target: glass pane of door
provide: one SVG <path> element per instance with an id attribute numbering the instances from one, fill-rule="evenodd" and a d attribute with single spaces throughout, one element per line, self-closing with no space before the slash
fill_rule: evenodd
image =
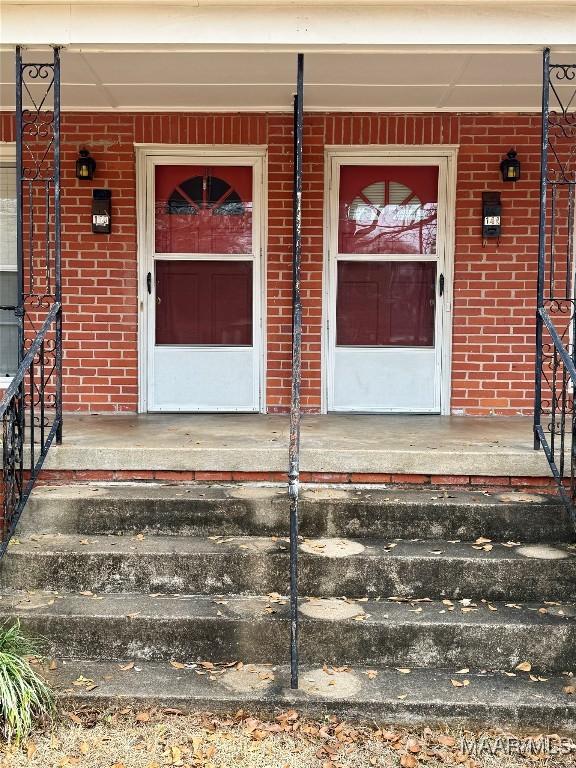
<path id="1" fill-rule="evenodd" d="M 252 262 L 243 261 L 156 260 L 156 345 L 167 345 L 251 346 L 253 317 L 252 306 Z"/>
<path id="2" fill-rule="evenodd" d="M 18 324 L 13 310 L 0 310 L 0 377 L 7 376 L 12 376 L 16 373 L 18 366 Z M 0 271 L 0 306 L 15 306 L 17 299 L 17 273 L 13 271 Z"/>
<path id="3" fill-rule="evenodd" d="M 341 166 L 340 177 L 338 252 L 344 254 L 434 254 L 436 250 L 437 220 L 438 166 L 357 166 Z"/>
<path id="4" fill-rule="evenodd" d="M 252 254 L 252 215 L 253 205 L 252 182 L 253 169 L 249 166 L 222 166 L 160 165 L 155 167 L 155 253 Z"/>
<path id="5" fill-rule="evenodd" d="M 17 302 L 16 243 L 16 167 L 14 162 L 0 163 L 0 306 L 15 306 Z M 18 324 L 13 310 L 0 310 L 0 377 L 13 375 L 17 372 L 18 356 Z"/>
<path id="6" fill-rule="evenodd" d="M 340 257 L 337 269 L 337 301 L 336 346 L 371 346 L 434 347 L 436 263 L 435 259 L 437 226 L 438 166 L 365 166 L 347 165 L 340 168 L 338 243 Z M 363 256 L 362 260 L 345 259 L 344 255 Z M 414 260 L 417 255 L 427 257 L 426 261 Z"/>
<path id="7" fill-rule="evenodd" d="M 434 347 L 436 262 L 358 261 L 339 261 L 337 279 L 337 332 L 336 345 L 341 346 L 379 346 Z"/>

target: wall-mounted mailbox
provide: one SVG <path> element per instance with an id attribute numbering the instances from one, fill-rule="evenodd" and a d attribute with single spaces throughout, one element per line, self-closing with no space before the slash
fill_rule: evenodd
<path id="1" fill-rule="evenodd" d="M 111 230 L 111 190 L 107 189 L 93 189 L 92 212 L 92 233 L 110 234 Z"/>
<path id="2" fill-rule="evenodd" d="M 499 192 L 482 192 L 482 235 L 483 239 L 494 238 L 499 238 L 501 234 L 501 212 L 502 208 L 500 194 Z"/>

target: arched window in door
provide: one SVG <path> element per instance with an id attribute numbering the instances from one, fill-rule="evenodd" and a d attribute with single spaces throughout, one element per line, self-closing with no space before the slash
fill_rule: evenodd
<path id="1" fill-rule="evenodd" d="M 230 183 L 219 177 L 205 174 L 188 179 L 176 187 L 168 198 L 166 212 L 173 215 L 181 214 L 196 215 L 205 210 L 212 216 L 217 215 L 231 215 L 240 216 L 244 214 L 245 208 L 240 196 Z"/>
<path id="2" fill-rule="evenodd" d="M 247 166 L 208 168 L 164 165 L 156 167 L 155 221 L 156 253 L 233 254 L 249 254 L 252 248 L 252 168 Z"/>
<path id="3" fill-rule="evenodd" d="M 353 254 L 434 254 L 436 245 L 438 169 L 434 167 L 417 169 L 409 167 L 347 166 L 341 168 L 339 227 L 339 252 Z"/>

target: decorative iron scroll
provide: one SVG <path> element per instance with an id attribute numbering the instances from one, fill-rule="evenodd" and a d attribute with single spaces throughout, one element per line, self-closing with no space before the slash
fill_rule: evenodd
<path id="1" fill-rule="evenodd" d="M 576 455 L 574 397 L 576 382 L 576 314 L 575 310 L 576 288 L 576 217 L 576 65 L 550 63 L 550 50 L 544 52 L 542 111 L 541 182 L 538 270 L 536 348 L 536 382 L 534 428 L 535 448 L 543 448 L 560 492 L 576 525 Z"/>
<path id="2" fill-rule="evenodd" d="M 60 67 L 59 48 L 53 48 L 51 62 L 26 61 L 19 46 L 16 50 L 16 186 L 17 208 L 17 297 L 15 305 L 0 307 L 14 312 L 18 322 L 18 370 L 0 403 L 3 460 L 0 493 L 3 514 L 0 556 L 4 553 L 52 442 L 60 442 L 62 433 L 62 329 L 61 282 L 60 165 Z"/>

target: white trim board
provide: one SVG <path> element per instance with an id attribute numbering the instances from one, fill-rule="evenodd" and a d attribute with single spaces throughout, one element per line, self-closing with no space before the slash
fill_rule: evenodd
<path id="1" fill-rule="evenodd" d="M 362 4 L 356 3 L 323 5 L 271 3 L 264 14 L 262 7 L 236 2 L 232 7 L 216 4 L 142 3 L 138 5 L 121 3 L 107 4 L 105 14 L 100 3 L 83 4 L 40 2 L 33 5 L 3 2 L 1 44 L 45 45 L 51 43 L 65 45 L 105 45 L 180 44 L 245 46 L 250 45 L 409 45 L 485 45 L 487 40 L 496 45 L 574 45 L 574 10 L 570 3 L 532 2 L 528 13 L 523 4 L 501 0 L 496 4 L 427 2 L 424 6 L 406 2 Z"/>
<path id="2" fill-rule="evenodd" d="M 136 158 L 137 224 L 138 284 L 138 412 L 147 412 L 149 406 L 148 397 L 150 322 L 148 307 L 147 277 L 150 257 L 152 253 L 150 202 L 148 195 L 150 175 L 156 164 L 178 164 L 243 165 L 255 168 L 254 207 L 261 212 L 253 233 L 253 253 L 255 261 L 254 278 L 254 305 L 257 322 L 253 325 L 254 343 L 259 362 L 258 393 L 258 411 L 266 412 L 266 308 L 267 198 L 267 147 L 257 145 L 243 146 L 183 145 L 135 144 Z"/>
<path id="3" fill-rule="evenodd" d="M 324 259 L 323 282 L 322 324 L 322 413 L 327 413 L 330 400 L 329 394 L 334 366 L 330 327 L 335 328 L 335 286 L 332 266 L 336 258 L 331 249 L 337 227 L 333 208 L 334 200 L 337 196 L 332 183 L 335 169 L 342 165 L 392 164 L 403 165 L 439 165 L 439 200 L 442 204 L 443 216 L 438 228 L 442 230 L 442 264 L 445 281 L 441 315 L 442 345 L 439 361 L 441 381 L 440 388 L 440 415 L 450 415 L 452 343 L 453 290 L 455 239 L 456 184 L 458 145 L 427 145 L 421 146 L 389 145 L 361 145 L 346 147 L 326 144 L 324 155 L 325 168 L 324 203 Z"/>

